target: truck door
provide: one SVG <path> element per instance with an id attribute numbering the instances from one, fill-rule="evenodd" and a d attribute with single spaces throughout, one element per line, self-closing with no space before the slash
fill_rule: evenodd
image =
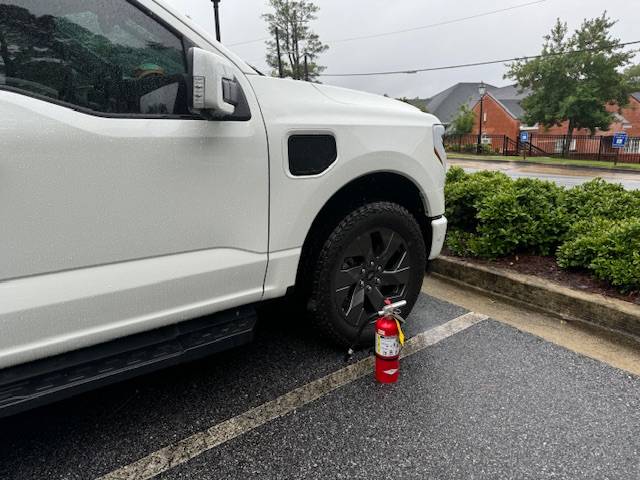
<path id="1" fill-rule="evenodd" d="M 189 113 L 187 89 L 186 39 L 155 14 L 128 0 L 62 0 L 48 3 L 37 0 L 0 0 L 0 226 L 0 362 L 0 368 L 100 342 L 261 299 L 267 260 L 268 228 L 268 171 L 266 135 L 253 93 L 240 69 L 236 74 L 246 100 L 234 117 L 210 121 Z"/>

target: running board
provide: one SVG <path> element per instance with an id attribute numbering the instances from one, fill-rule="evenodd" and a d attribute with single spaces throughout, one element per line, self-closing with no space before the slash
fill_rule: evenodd
<path id="1" fill-rule="evenodd" d="M 37 361 L 0 370 L 0 418 L 69 397 L 80 393 L 163 368 L 199 358 L 247 343 L 252 340 L 257 317 L 253 305 L 239 308 L 169 326 Z"/>

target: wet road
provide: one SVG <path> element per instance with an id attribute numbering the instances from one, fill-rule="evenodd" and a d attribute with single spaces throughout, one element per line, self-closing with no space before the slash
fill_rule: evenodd
<path id="1" fill-rule="evenodd" d="M 402 361 L 400 382 L 394 386 L 378 386 L 367 372 L 330 389 L 305 403 L 300 401 L 324 376 L 344 372 L 343 353 L 318 339 L 315 333 L 297 320 L 272 311 L 262 312 L 256 340 L 248 346 L 179 367 L 162 371 L 0 421 L 0 478 L 5 479 L 91 479 L 116 471 L 114 478 L 210 479 L 383 478 L 406 479 L 439 478 L 639 478 L 640 470 L 640 377 L 531 335 L 492 318 L 480 317 L 456 331 L 451 325 L 469 317 L 467 308 L 422 294 L 407 331 L 412 340 L 432 339 Z M 191 451 L 172 448 L 172 468 L 161 468 L 163 457 L 152 457 L 145 470 L 120 470 L 124 467 L 187 438 Z M 264 411 L 285 406 L 283 398 L 292 403 L 287 413 L 263 420 Z M 233 427 L 232 436 L 213 447 L 212 438 L 227 430 L 215 428 L 222 425 Z M 357 357 L 366 361 L 367 351 Z M 446 332 L 436 338 L 433 331 Z"/>
<path id="2" fill-rule="evenodd" d="M 513 178 L 536 178 L 554 182 L 559 185 L 569 187 L 579 185 L 596 177 L 600 177 L 611 183 L 621 183 L 627 190 L 640 190 L 640 173 L 612 172 L 594 169 L 588 169 L 546 165 L 522 164 L 498 161 L 498 162 L 450 159 L 450 164 L 460 166 L 470 173 L 485 170 L 501 171 Z"/>

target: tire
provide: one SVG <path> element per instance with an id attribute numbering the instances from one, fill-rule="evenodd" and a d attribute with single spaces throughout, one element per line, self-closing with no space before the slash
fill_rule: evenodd
<path id="1" fill-rule="evenodd" d="M 342 346 L 361 345 L 371 345 L 374 337 L 374 325 L 367 325 L 359 339 L 356 338 L 362 322 L 372 323 L 387 297 L 393 301 L 406 300 L 407 304 L 401 311 L 405 318 L 413 307 L 420 292 L 426 265 L 426 248 L 418 222 L 407 210 L 398 204 L 387 202 L 377 202 L 364 205 L 348 214 L 333 230 L 322 247 L 313 270 L 309 308 L 314 323 L 332 340 Z"/>

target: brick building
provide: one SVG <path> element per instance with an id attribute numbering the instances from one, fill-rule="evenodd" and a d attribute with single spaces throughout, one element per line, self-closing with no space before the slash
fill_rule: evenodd
<path id="1" fill-rule="evenodd" d="M 533 133 L 560 135 L 568 134 L 568 122 L 548 129 L 538 125 L 528 126 L 523 123 L 524 111 L 521 106 L 521 101 L 527 96 L 528 92 L 519 92 L 516 85 L 501 87 L 486 84 L 487 92 L 483 101 L 482 131 L 487 134 L 505 135 L 513 139 L 517 138 L 520 130 L 527 130 Z M 446 125 L 450 125 L 459 111 L 461 105 L 466 104 L 476 113 L 476 120 L 473 133 L 478 133 L 480 117 L 480 96 L 478 92 L 479 83 L 459 83 L 428 99 L 416 99 L 411 103 L 423 105 L 427 110 L 435 115 Z M 619 112 L 618 105 L 607 105 L 607 110 L 614 114 L 615 118 L 608 131 L 596 130 L 596 135 L 611 136 L 614 132 L 625 131 L 632 137 L 640 137 L 640 91 L 630 95 L 629 104 Z M 590 135 L 588 130 L 576 130 L 573 135 Z"/>
<path id="2" fill-rule="evenodd" d="M 498 96 L 490 91 L 486 94 L 483 101 L 483 133 L 506 135 L 515 139 L 521 129 L 537 133 L 555 135 L 567 135 L 569 126 L 568 121 L 560 125 L 547 128 L 538 125 L 528 126 L 522 122 L 524 111 L 520 105 L 520 99 L 503 99 L 499 97 L 501 89 L 498 89 Z M 608 130 L 596 130 L 595 135 L 609 136 L 616 132 L 626 131 L 630 137 L 640 137 L 640 92 L 636 92 L 630 96 L 628 105 L 621 110 L 615 104 L 607 106 L 607 110 L 615 116 Z M 478 126 L 480 114 L 480 103 L 478 99 L 473 107 L 476 117 L 474 133 L 478 133 Z M 591 135 L 590 131 L 586 129 L 574 130 L 574 135 Z"/>

